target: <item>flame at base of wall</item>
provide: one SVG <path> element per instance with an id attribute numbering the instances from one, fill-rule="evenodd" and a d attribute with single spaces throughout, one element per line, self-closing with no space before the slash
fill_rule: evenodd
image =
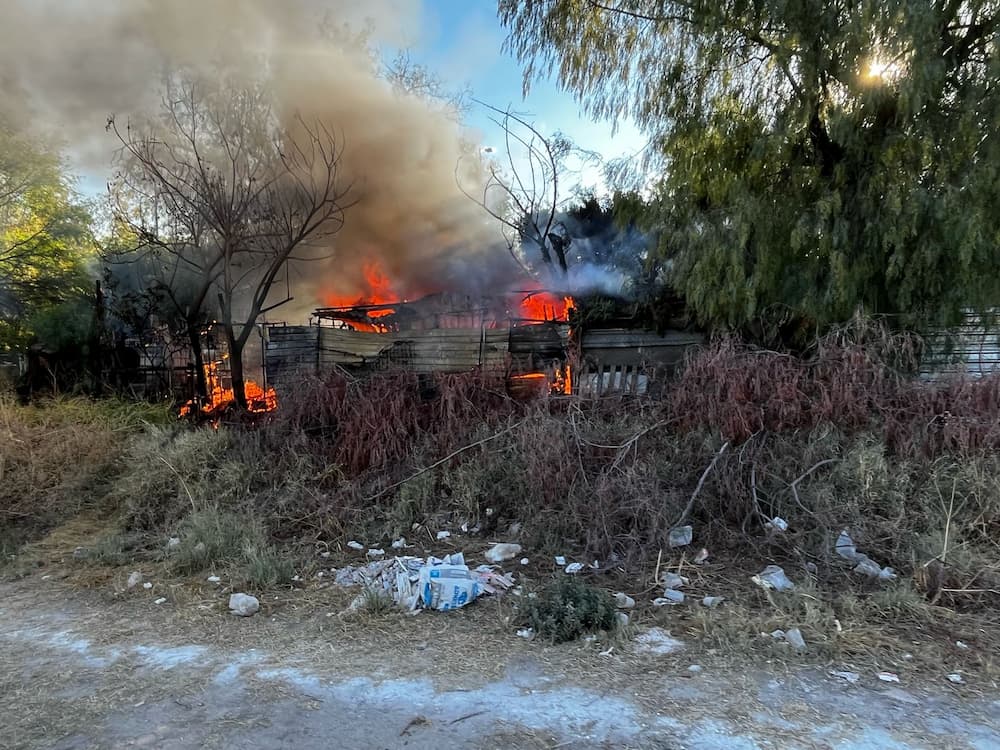
<path id="1" fill-rule="evenodd" d="M 234 406 L 237 402 L 233 388 L 224 386 L 218 362 L 205 363 L 204 368 L 208 397 L 199 407 L 198 399 L 191 399 L 180 408 L 179 416 L 184 418 L 198 414 L 203 417 L 215 416 Z M 247 405 L 247 411 L 251 413 L 265 413 L 277 409 L 277 395 L 273 388 L 264 389 L 253 380 L 245 379 L 244 388 Z"/>

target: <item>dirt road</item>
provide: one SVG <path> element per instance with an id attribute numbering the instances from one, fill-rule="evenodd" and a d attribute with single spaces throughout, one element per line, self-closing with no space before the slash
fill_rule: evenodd
<path id="1" fill-rule="evenodd" d="M 427 615 L 365 626 L 365 639 L 354 635 L 321 610 L 266 610 L 250 620 L 231 617 L 214 601 L 154 604 L 151 598 L 112 599 L 99 593 L 77 593 L 57 581 L 35 577 L 0 585 L 0 644 L 4 652 L 0 686 L 0 747 L 7 748 L 352 748 L 689 748 L 731 750 L 758 748 L 834 748 L 841 750 L 920 748 L 1000 749 L 1000 695 L 976 688 L 912 680 L 889 685 L 864 672 L 856 685 L 816 667 L 771 673 L 705 664 L 692 671 L 692 655 L 581 654 L 581 646 L 554 648 L 518 641 L 485 643 L 463 614 Z"/>

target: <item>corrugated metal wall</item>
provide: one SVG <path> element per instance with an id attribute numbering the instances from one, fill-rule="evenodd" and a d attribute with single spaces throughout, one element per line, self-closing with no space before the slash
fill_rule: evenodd
<path id="1" fill-rule="evenodd" d="M 277 326 L 268 328 L 266 352 L 268 382 L 280 392 L 283 385 L 300 373 L 324 373 L 338 366 L 374 370 L 399 367 L 422 373 L 467 371 L 480 367 L 507 368 L 513 375 L 545 371 L 566 361 L 570 355 L 570 327 L 564 323 L 547 323 L 503 328 L 449 328 L 379 334 L 321 326 Z M 691 347 L 705 343 L 703 334 L 670 332 L 662 336 L 655 333 L 620 329 L 594 329 L 585 331 L 579 344 L 580 364 L 572 379 L 576 391 L 594 396 L 614 392 L 646 394 L 652 383 L 675 370 Z"/>
<path id="2" fill-rule="evenodd" d="M 630 393 L 640 395 L 648 392 L 651 385 L 673 372 L 682 362 L 689 349 L 705 342 L 704 334 L 673 331 L 660 335 L 654 332 L 619 329 L 585 329 L 580 341 L 581 361 L 575 377 L 575 390 L 584 395 L 599 395 L 611 392 Z"/>
<path id="3" fill-rule="evenodd" d="M 924 340 L 926 349 L 921 362 L 920 375 L 927 380 L 963 374 L 973 377 L 980 377 L 1000 369 L 1000 326 L 991 321 L 984 322 L 981 315 L 969 311 L 959 326 L 926 334 Z"/>

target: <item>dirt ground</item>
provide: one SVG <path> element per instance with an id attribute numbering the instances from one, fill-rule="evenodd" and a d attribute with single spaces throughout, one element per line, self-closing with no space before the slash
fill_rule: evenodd
<path id="1" fill-rule="evenodd" d="M 43 568 L 17 581 L 0 584 L 0 635 L 5 661 L 0 676 L 0 747 L 7 748 L 346 748 L 689 748 L 731 750 L 758 748 L 834 748 L 842 750 L 885 748 L 1000 748 L 1000 692 L 992 681 L 970 677 L 963 685 L 905 674 L 899 683 L 879 682 L 873 669 L 860 668 L 856 684 L 830 673 L 845 665 L 791 667 L 781 661 L 735 665 L 692 646 L 664 656 L 642 653 L 633 642 L 605 650 L 593 642 L 554 647 L 523 640 L 497 625 L 505 610 L 496 600 L 482 599 L 463 611 L 344 621 L 342 595 L 334 592 L 270 602 L 253 618 L 237 618 L 226 612 L 225 597 L 212 587 L 123 591 L 120 580 L 95 581 L 90 591 Z"/>

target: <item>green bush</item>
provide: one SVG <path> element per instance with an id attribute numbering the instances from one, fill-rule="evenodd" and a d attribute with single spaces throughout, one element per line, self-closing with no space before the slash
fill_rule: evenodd
<path id="1" fill-rule="evenodd" d="M 519 607 L 519 622 L 533 629 L 538 637 L 557 643 L 575 640 L 586 634 L 601 631 L 612 632 L 618 628 L 617 612 L 614 600 L 606 591 L 589 585 L 576 578 L 563 578 L 551 584 L 535 597 L 525 597 Z"/>
<path id="2" fill-rule="evenodd" d="M 255 549 L 266 546 L 265 534 L 260 523 L 254 519 L 210 507 L 189 513 L 178 526 L 176 534 L 180 541 L 179 545 L 169 550 L 171 567 L 180 573 L 187 574 L 196 573 L 217 565 L 233 565 L 244 561 L 246 549 Z"/>
<path id="3" fill-rule="evenodd" d="M 242 557 L 243 561 L 241 571 L 246 586 L 257 589 L 266 589 L 290 583 L 294 573 L 294 561 L 272 546 L 258 543 L 252 543 L 244 546 Z"/>

